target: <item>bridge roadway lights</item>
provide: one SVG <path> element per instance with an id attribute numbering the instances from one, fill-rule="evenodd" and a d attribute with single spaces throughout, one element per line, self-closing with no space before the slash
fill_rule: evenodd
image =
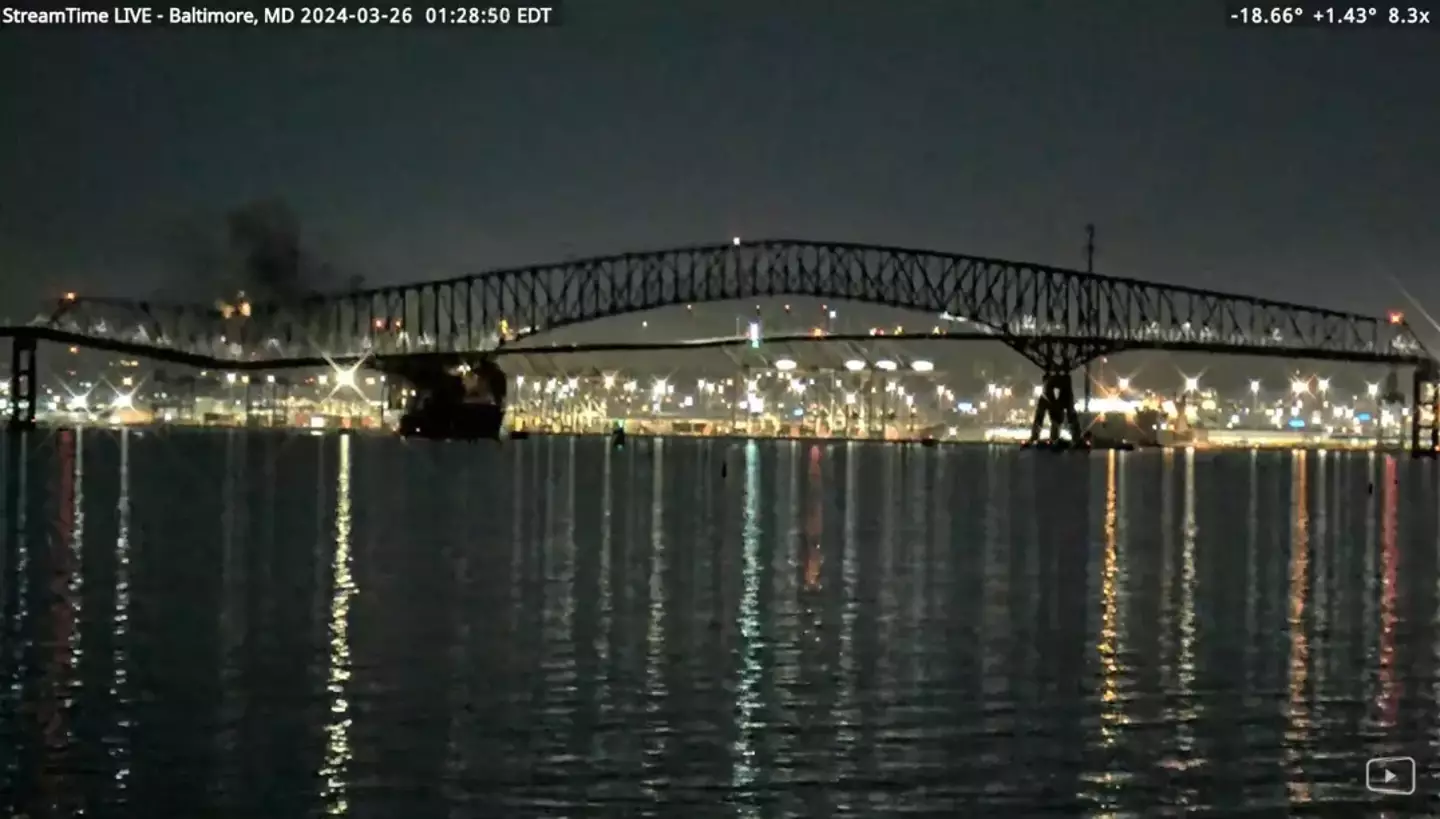
<path id="1" fill-rule="evenodd" d="M 10 430 L 21 430 L 33 428 L 35 424 L 38 386 L 37 343 L 35 336 L 21 334 L 12 337 L 12 350 L 8 412 Z"/>
<path id="2" fill-rule="evenodd" d="M 1029 441 L 1030 446 L 1038 443 L 1041 431 L 1048 419 L 1050 427 L 1049 446 L 1057 448 L 1062 448 L 1060 433 L 1062 426 L 1068 427 L 1071 435 L 1070 446 L 1079 447 L 1085 443 L 1081 432 L 1071 374 L 1067 372 L 1046 374 L 1041 385 L 1041 392 L 1036 401 L 1036 408 Z"/>

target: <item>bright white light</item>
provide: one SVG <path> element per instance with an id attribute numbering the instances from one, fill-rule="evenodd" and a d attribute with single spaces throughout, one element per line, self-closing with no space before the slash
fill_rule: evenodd
<path id="1" fill-rule="evenodd" d="M 1130 386 L 1130 379 L 1125 377 L 1121 377 L 1117 379 L 1117 385 L 1119 390 L 1124 391 L 1129 390 Z"/>
<path id="2" fill-rule="evenodd" d="M 828 317 L 833 320 L 837 317 L 837 311 L 831 309 L 828 313 Z"/>
<path id="3" fill-rule="evenodd" d="M 1296 379 L 1292 381 L 1291 388 L 1293 393 L 1297 396 L 1308 392 L 1309 390 L 1309 384 L 1308 380 L 1302 379 Z"/>
<path id="4" fill-rule="evenodd" d="M 887 359 L 888 360 L 881 360 L 876 362 L 876 367 L 884 371 L 894 371 L 898 368 L 895 362 Z"/>
<path id="5" fill-rule="evenodd" d="M 1249 383 L 1249 387 L 1252 394 L 1258 394 L 1261 386 L 1261 382 L 1257 379 L 1252 379 Z"/>
<path id="6" fill-rule="evenodd" d="M 1043 385 L 1038 385 L 1033 388 L 1033 397 L 1038 398 L 1042 396 L 1044 392 Z"/>
<path id="7" fill-rule="evenodd" d="M 78 396 L 74 396 L 69 399 L 69 408 L 72 410 L 84 410 L 88 408 L 88 397 L 84 395 L 80 395 Z"/>
<path id="8" fill-rule="evenodd" d="M 337 386 L 353 388 L 356 387 L 356 375 L 355 368 L 343 368 L 337 367 L 335 370 L 335 382 Z"/>
<path id="9" fill-rule="evenodd" d="M 267 375 L 266 382 L 272 384 L 276 383 L 276 377 L 273 375 Z"/>
<path id="10" fill-rule="evenodd" d="M 1380 385 L 1377 383 L 1367 383 L 1367 393 L 1369 397 L 1373 398 L 1378 395 Z"/>
<path id="11" fill-rule="evenodd" d="M 237 373 L 231 372 L 227 373 L 225 379 L 228 384 L 234 384 L 237 379 Z"/>
<path id="12" fill-rule="evenodd" d="M 844 400 L 845 404 L 850 405 L 855 405 L 857 398 L 854 393 L 845 393 Z"/>
<path id="13" fill-rule="evenodd" d="M 924 373 L 933 371 L 934 367 L 933 362 L 926 360 L 916 360 L 911 363 L 911 368 L 916 372 Z"/>
<path id="14" fill-rule="evenodd" d="M 1199 386 L 1199 381 L 1198 377 L 1191 377 L 1187 376 L 1185 379 L 1185 392 L 1194 392 L 1198 390 Z"/>
<path id="15" fill-rule="evenodd" d="M 775 361 L 775 369 L 786 372 L 796 370 L 797 364 L 794 360 L 787 358 L 783 358 Z"/>
<path id="16" fill-rule="evenodd" d="M 732 239 L 734 245 L 739 246 L 741 243 L 741 238 L 737 236 Z"/>
<path id="17" fill-rule="evenodd" d="M 602 377 L 603 386 L 606 390 L 613 388 L 615 383 L 616 378 L 614 374 L 607 374 Z M 520 379 L 517 376 L 517 381 Z"/>
<path id="18" fill-rule="evenodd" d="M 1330 384 L 1328 378 L 1322 378 L 1317 380 L 1317 387 L 1320 393 L 1324 393 L 1328 391 Z"/>
<path id="19" fill-rule="evenodd" d="M 856 359 L 851 359 L 844 362 L 845 369 L 851 372 L 858 372 L 864 370 L 866 365 L 864 361 Z"/>
<path id="20" fill-rule="evenodd" d="M 112 403 L 113 409 L 129 409 L 133 407 L 133 396 L 129 393 L 118 393 Z"/>
<path id="21" fill-rule="evenodd" d="M 1117 413 L 1124 414 L 1135 412 L 1141 406 L 1141 402 L 1128 400 L 1116 397 L 1110 397 L 1096 396 L 1091 399 L 1090 411 L 1099 414 Z"/>

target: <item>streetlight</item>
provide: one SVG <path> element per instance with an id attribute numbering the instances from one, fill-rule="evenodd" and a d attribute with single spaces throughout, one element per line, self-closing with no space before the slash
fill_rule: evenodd
<path id="1" fill-rule="evenodd" d="M 1187 376 L 1185 379 L 1185 392 L 1190 393 L 1197 392 L 1199 388 L 1199 378 Z"/>
<path id="2" fill-rule="evenodd" d="M 1293 380 L 1291 385 L 1292 393 L 1297 397 L 1309 392 L 1309 384 L 1308 379 L 1300 379 L 1298 378 Z"/>
<path id="3" fill-rule="evenodd" d="M 1328 392 L 1330 383 L 1328 378 L 1320 378 L 1317 382 L 1318 391 L 1323 395 Z"/>
<path id="4" fill-rule="evenodd" d="M 1261 384 L 1260 380 L 1256 379 L 1252 379 L 1249 383 L 1249 389 L 1253 396 L 1257 396 L 1260 390 Z"/>
<path id="5" fill-rule="evenodd" d="M 1379 383 L 1367 383 L 1367 393 L 1369 397 L 1373 399 L 1377 397 L 1379 392 Z"/>
<path id="6" fill-rule="evenodd" d="M 1130 386 L 1130 379 L 1126 377 L 1121 377 L 1117 379 L 1118 389 L 1123 392 L 1129 390 Z"/>

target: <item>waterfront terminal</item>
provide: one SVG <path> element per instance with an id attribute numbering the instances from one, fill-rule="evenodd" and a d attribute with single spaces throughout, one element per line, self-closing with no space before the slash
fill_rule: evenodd
<path id="1" fill-rule="evenodd" d="M 513 377 L 506 414 L 507 429 L 532 434 L 608 434 L 618 426 L 635 435 L 829 439 L 1021 444 L 1029 439 L 1039 386 L 1014 380 L 988 383 L 966 391 L 926 367 L 861 375 L 850 372 L 798 372 L 782 358 L 774 368 L 746 370 L 729 377 L 693 377 L 617 371 Z M 1140 389 L 1125 378 L 1100 374 L 1081 409 L 1082 421 L 1097 445 L 1367 449 L 1400 447 L 1408 424 L 1408 408 L 1382 398 L 1391 391 L 1377 383 L 1333 386 L 1329 378 L 1297 378 L 1268 390 L 1254 380 L 1244 394 L 1224 395 L 1188 376 L 1175 390 Z M 36 420 L 43 425 L 171 426 L 308 430 L 318 434 L 342 430 L 395 433 L 410 391 L 387 383 L 385 377 L 351 370 L 259 376 L 211 371 L 171 377 L 162 371 L 139 374 L 139 362 L 122 362 L 117 373 L 44 385 Z M 0 407 L 9 407 L 4 382 L 0 383 Z"/>

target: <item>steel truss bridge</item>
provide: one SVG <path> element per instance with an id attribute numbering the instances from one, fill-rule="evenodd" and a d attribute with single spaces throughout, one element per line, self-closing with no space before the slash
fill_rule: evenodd
<path id="1" fill-rule="evenodd" d="M 1432 358 L 1400 316 L 1376 317 L 1291 303 L 1015 261 L 896 247 L 780 239 L 677 248 L 490 271 L 445 280 L 308 297 L 294 302 L 250 305 L 246 315 L 221 313 L 216 307 L 104 298 L 65 298 L 53 313 L 24 328 L 7 328 L 19 348 L 47 339 L 211 368 L 268 369 L 330 361 L 372 360 L 380 368 L 407 360 L 489 356 L 524 338 L 592 320 L 679 305 L 788 297 L 846 300 L 964 318 L 977 334 L 1005 343 L 1042 370 L 1045 388 L 1036 414 L 1077 429 L 1069 374 L 1093 359 L 1132 350 L 1170 350 L 1409 365 L 1432 380 Z"/>

